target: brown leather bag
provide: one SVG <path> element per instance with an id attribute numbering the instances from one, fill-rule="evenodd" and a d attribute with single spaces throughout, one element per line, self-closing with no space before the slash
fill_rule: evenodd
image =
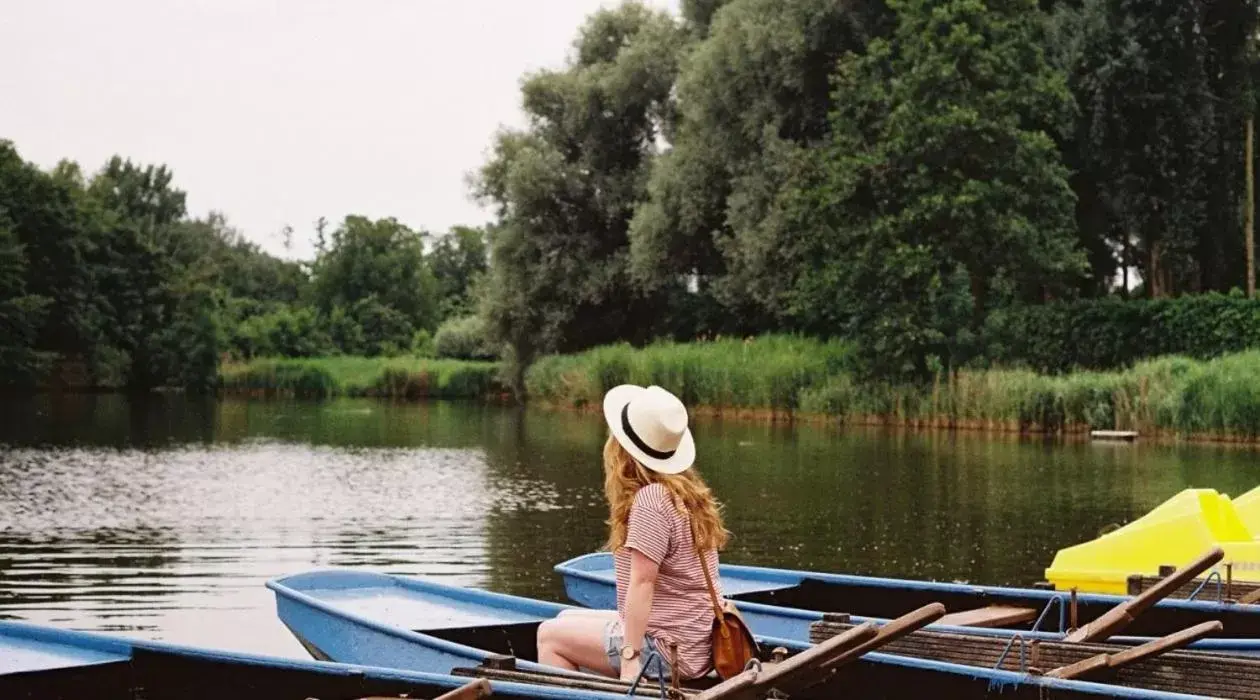
<path id="1" fill-rule="evenodd" d="M 708 569 L 706 558 L 700 548 L 695 533 L 694 524 L 692 524 L 693 540 L 713 606 L 715 616 L 712 629 L 712 665 L 721 679 L 725 680 L 742 673 L 750 659 L 758 657 L 759 651 L 755 639 L 734 604 L 727 600 L 720 600 Z"/>

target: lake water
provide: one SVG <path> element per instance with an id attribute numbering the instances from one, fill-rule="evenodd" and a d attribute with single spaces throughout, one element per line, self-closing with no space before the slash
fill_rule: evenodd
<path id="1" fill-rule="evenodd" d="M 597 415 L 512 409 L 467 403 L 405 404 L 358 400 L 303 402 L 226 400 L 218 402 L 166 397 L 130 401 L 115 395 L 0 400 L 0 617 L 187 643 L 298 657 L 306 655 L 275 616 L 268 578 L 320 567 L 357 567 L 563 601 L 553 564 L 600 547 L 604 534 L 600 451 L 605 432 Z M 1236 496 L 1260 483 L 1260 453 L 1229 447 L 1073 443 L 700 420 L 695 425 L 700 469 L 725 505 L 727 524 L 735 535 L 723 561 L 857 573 L 1008 584 L 1039 581 L 1057 549 L 1096 536 L 1103 527 L 1135 518 L 1185 487 L 1213 487 Z"/>

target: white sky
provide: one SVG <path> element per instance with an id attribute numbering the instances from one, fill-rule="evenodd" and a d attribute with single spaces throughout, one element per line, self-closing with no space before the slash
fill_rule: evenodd
<path id="1" fill-rule="evenodd" d="M 76 160 L 91 174 L 115 153 L 142 163 L 164 163 L 172 168 L 194 216 L 218 209 L 247 236 L 275 254 L 303 258 L 311 256 L 314 221 L 321 215 L 334 222 L 349 213 L 396 217 L 407 225 L 440 233 L 455 224 L 479 224 L 490 216 L 470 199 L 464 177 L 483 163 L 497 127 L 522 124 L 518 82 L 528 70 L 561 66 L 584 19 L 599 7 L 617 5 L 614 0 L 193 0 L 9 0 L 0 11 L 0 138 L 12 140 L 25 159 L 49 168 L 63 157 Z M 287 223 L 295 229 L 293 252 L 284 253 L 279 231 Z M 677 12 L 678 0 L 647 0 L 650 5 Z"/>

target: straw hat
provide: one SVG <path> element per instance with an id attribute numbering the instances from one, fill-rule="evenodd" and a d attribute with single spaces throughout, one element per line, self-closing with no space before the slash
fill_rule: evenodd
<path id="1" fill-rule="evenodd" d="M 694 440 L 688 428 L 688 416 L 686 408 L 678 398 L 663 388 L 656 386 L 643 387 L 632 385 L 621 385 L 609 390 L 604 397 L 603 410 L 609 428 L 622 447 L 645 467 L 662 474 L 677 474 L 691 467 L 695 458 Z"/>

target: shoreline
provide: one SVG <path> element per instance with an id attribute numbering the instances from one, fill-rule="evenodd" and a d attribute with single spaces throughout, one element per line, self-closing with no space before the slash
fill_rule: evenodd
<path id="1" fill-rule="evenodd" d="M 1016 422 L 941 418 L 901 418 L 878 415 L 835 415 L 826 413 L 743 407 L 719 407 L 702 404 L 688 408 L 692 418 L 701 421 L 725 421 L 786 427 L 797 425 L 833 429 L 851 428 L 947 436 L 956 434 L 995 440 L 1037 439 L 1068 444 L 1095 444 L 1120 447 L 1144 444 L 1167 445 L 1187 444 L 1238 448 L 1251 450 L 1260 449 L 1260 436 L 1226 435 L 1205 432 L 1187 434 L 1168 429 L 1153 428 L 1137 429 L 1138 436 L 1132 441 L 1094 440 L 1090 438 L 1091 426 L 1073 425 L 1061 430 L 1049 430 L 1036 426 L 1019 426 Z M 491 406 L 508 407 L 517 405 L 549 412 L 596 416 L 601 413 L 600 406 L 591 404 L 574 405 L 540 399 L 518 403 L 507 391 L 480 396 L 449 397 L 431 396 L 406 397 L 371 391 L 315 396 L 304 396 L 277 388 L 222 388 L 203 397 L 214 401 L 245 400 L 318 402 L 344 398 L 415 404 L 450 401 L 474 402 Z M 164 389 L 137 393 L 121 388 L 86 387 L 11 391 L 0 391 L 0 397 L 30 397 L 41 396 L 88 397 L 113 396 L 138 397 L 159 397 L 175 395 L 197 396 L 180 390 Z"/>
<path id="2" fill-rule="evenodd" d="M 908 419 L 876 415 L 839 417 L 831 414 L 798 412 L 792 413 L 777 412 L 771 409 L 724 408 L 702 405 L 688 408 L 692 417 L 702 420 L 730 420 L 738 422 L 786 426 L 797 424 L 827 428 L 855 428 L 941 435 L 959 434 L 994 439 L 1040 439 L 1065 443 L 1111 445 L 1119 447 L 1147 444 L 1167 445 L 1188 444 L 1260 449 L 1260 436 L 1226 435 L 1203 433 L 1186 435 L 1166 429 L 1137 430 L 1138 436 L 1133 441 L 1095 440 L 1090 437 L 1092 428 L 1087 425 L 1072 426 L 1064 430 L 1053 431 L 1037 427 L 1020 427 L 1016 424 L 978 420 L 951 420 L 946 418 Z M 598 415 L 602 410 L 597 406 L 573 406 L 538 400 L 529 402 L 527 406 L 553 412 Z"/>
<path id="3" fill-rule="evenodd" d="M 960 369 L 920 385 L 857 381 L 849 370 L 849 348 L 843 343 L 780 334 L 753 338 L 653 344 L 643 347 L 610 344 L 574 354 L 540 357 L 525 374 L 526 405 L 550 411 L 598 413 L 606 389 L 625 383 L 666 386 L 688 405 L 694 417 L 780 425 L 843 426 L 1093 443 L 1113 442 L 1091 438 L 1090 430 L 1136 431 L 1138 442 L 1260 446 L 1260 351 L 1247 351 L 1204 361 L 1169 355 L 1110 372 L 1084 371 L 1056 375 L 1009 368 Z M 504 380 L 501 363 L 407 356 L 383 357 L 331 356 L 304 358 L 263 358 L 222 364 L 210 396 L 270 400 L 358 397 L 392 401 L 467 400 L 492 405 L 518 405 Z M 66 386 L 47 386 L 40 393 L 130 393 L 124 388 Z"/>

